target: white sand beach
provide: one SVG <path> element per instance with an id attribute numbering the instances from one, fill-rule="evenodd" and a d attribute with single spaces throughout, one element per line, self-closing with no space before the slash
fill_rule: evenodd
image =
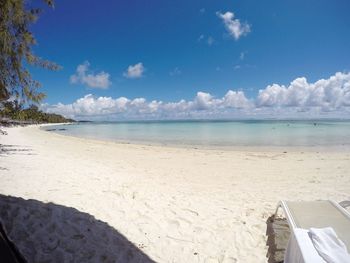
<path id="1" fill-rule="evenodd" d="M 81 212 L 87 213 L 106 223 L 121 234 L 151 259 L 157 262 L 266 262 L 266 219 L 274 212 L 277 202 L 282 199 L 299 200 L 331 199 L 341 201 L 350 197 L 350 152 L 284 148 L 219 150 L 124 144 L 75 138 L 39 130 L 38 126 L 7 128 L 8 135 L 0 136 L 3 151 L 0 156 L 0 194 L 36 200 L 44 203 L 51 202 L 61 206 L 74 208 Z M 17 222 L 26 222 L 23 214 L 14 211 L 13 216 L 19 218 L 6 221 L 7 225 Z M 47 235 L 40 224 L 33 223 L 30 230 L 42 236 Z M 118 250 L 106 241 L 105 248 L 118 255 Z M 68 246 L 72 254 L 78 248 Z M 75 231 L 84 231 L 82 224 Z M 61 257 L 65 257 L 63 248 Z"/>

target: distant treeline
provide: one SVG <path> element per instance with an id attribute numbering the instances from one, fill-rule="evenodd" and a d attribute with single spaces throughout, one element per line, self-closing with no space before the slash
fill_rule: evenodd
<path id="1" fill-rule="evenodd" d="M 23 108 L 23 106 L 15 101 L 2 102 L 0 108 L 0 118 L 4 120 L 6 119 L 24 122 L 33 123 L 56 123 L 75 122 L 74 120 L 66 118 L 60 115 L 51 113 L 46 113 L 40 110 L 36 105 L 32 105 L 27 108 Z"/>

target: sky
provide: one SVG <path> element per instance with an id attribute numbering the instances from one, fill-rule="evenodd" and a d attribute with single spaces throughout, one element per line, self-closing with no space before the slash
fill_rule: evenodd
<path id="1" fill-rule="evenodd" d="M 39 44 L 33 49 L 37 55 L 62 65 L 62 70 L 53 72 L 31 67 L 32 76 L 41 82 L 47 97 L 41 106 L 44 111 L 59 113 L 76 119 L 108 120 L 133 119 L 231 118 L 268 117 L 348 117 L 350 112 L 350 15 L 350 1 L 344 0 L 277 1 L 199 0 L 185 1 L 155 0 L 101 1 L 62 0 L 56 1 L 54 9 L 45 8 L 38 22 L 31 27 Z M 39 4 L 36 0 L 30 4 Z"/>

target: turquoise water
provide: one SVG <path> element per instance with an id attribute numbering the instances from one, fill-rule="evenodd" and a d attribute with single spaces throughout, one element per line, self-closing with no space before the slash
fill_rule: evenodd
<path id="1" fill-rule="evenodd" d="M 118 122 L 110 123 L 98 122 L 46 127 L 45 129 L 57 129 L 52 132 L 79 137 L 122 142 L 139 143 L 150 143 L 172 145 L 180 145 L 217 146 L 225 147 L 244 146 L 301 146 L 324 147 L 333 146 L 350 147 L 350 121 L 251 121 L 168 121 L 146 122 Z"/>

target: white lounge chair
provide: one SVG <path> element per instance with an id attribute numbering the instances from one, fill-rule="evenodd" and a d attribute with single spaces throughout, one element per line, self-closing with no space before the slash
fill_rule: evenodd
<path id="1" fill-rule="evenodd" d="M 325 200 L 327 201 L 280 201 L 276 209 L 275 218 L 277 215 L 281 207 L 290 227 L 291 235 L 287 250 L 293 249 L 298 251 L 296 252 L 297 256 L 292 261 L 285 258 L 285 262 L 325 262 L 315 249 L 309 236 L 308 230 L 311 228 L 324 228 L 328 227 L 332 228 L 338 237 L 345 245 L 350 252 L 350 213 L 344 208 L 350 206 L 350 201 L 344 201 L 339 204 L 333 201 Z M 286 251 L 286 256 L 290 257 L 290 251 Z"/>

